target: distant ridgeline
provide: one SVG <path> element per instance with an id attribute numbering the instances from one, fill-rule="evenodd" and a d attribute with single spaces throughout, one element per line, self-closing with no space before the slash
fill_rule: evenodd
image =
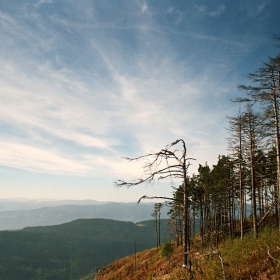
<path id="1" fill-rule="evenodd" d="M 0 230 L 16 230 L 28 227 L 52 225 L 57 225 L 73 221 L 79 219 L 90 219 L 97 218 L 112 219 L 122 221 L 130 221 L 135 223 L 152 218 L 151 215 L 154 209 L 154 203 L 143 203 L 137 204 L 136 202 L 132 203 L 100 202 L 90 200 L 82 201 L 70 201 L 66 200 L 58 201 L 45 201 L 27 200 L 23 201 L 19 200 L 0 200 Z M 161 208 L 161 219 L 169 218 L 167 214 L 169 208 L 165 206 Z"/>
<path id="2" fill-rule="evenodd" d="M 127 222 L 104 219 L 80 219 L 71 222 L 56 226 L 31 227 L 16 231 L 0 231 L 0 271 L 1 279 L 63 279 L 67 280 L 72 279 L 77 279 L 94 272 L 99 268 L 102 267 L 115 260 L 135 253 L 135 249 L 139 251 L 156 246 L 156 232 L 153 220 L 145 221 L 135 224 L 131 222 Z M 169 225 L 167 225 L 168 220 L 161 220 L 161 243 L 170 238 Z"/>

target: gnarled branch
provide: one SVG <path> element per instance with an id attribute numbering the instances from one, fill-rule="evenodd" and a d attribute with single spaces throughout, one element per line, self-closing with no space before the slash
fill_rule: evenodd
<path id="1" fill-rule="evenodd" d="M 138 204 L 140 203 L 142 199 L 163 199 L 167 200 L 178 201 L 182 202 L 182 200 L 180 200 L 173 198 L 158 196 L 154 196 L 150 197 L 145 195 L 141 197 L 137 202 Z"/>

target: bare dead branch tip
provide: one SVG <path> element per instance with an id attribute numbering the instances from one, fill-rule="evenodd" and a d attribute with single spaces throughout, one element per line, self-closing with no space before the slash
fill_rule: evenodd
<path id="1" fill-rule="evenodd" d="M 145 195 L 141 197 L 137 202 L 138 204 L 144 199 L 163 199 L 168 200 L 177 201 L 176 199 L 172 198 L 157 196 L 155 196 L 149 197 Z"/>

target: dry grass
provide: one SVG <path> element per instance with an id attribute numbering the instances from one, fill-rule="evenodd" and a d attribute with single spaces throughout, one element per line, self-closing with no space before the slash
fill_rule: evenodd
<path id="1" fill-rule="evenodd" d="M 182 247 L 176 247 L 170 260 L 161 257 L 159 249 L 155 248 L 136 254 L 136 263 L 134 255 L 119 260 L 100 270 L 95 280 L 111 280 L 115 279 L 144 280 L 185 280 L 189 279 L 204 280 L 218 280 L 216 279 L 236 280 L 261 279 L 259 280 L 276 279 L 280 279 L 280 232 L 276 229 L 267 229 L 260 233 L 258 240 L 250 234 L 246 235 L 243 240 L 237 239 L 228 239 L 221 243 L 219 250 L 211 249 L 202 249 L 199 241 L 195 241 L 189 256 L 192 262 L 192 268 L 191 273 L 186 269 L 182 269 Z M 214 251 L 216 252 L 208 254 Z"/>

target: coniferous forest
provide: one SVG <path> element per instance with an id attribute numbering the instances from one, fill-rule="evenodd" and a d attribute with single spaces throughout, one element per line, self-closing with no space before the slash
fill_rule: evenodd
<path id="1" fill-rule="evenodd" d="M 116 260 L 143 250 L 156 246 L 156 232 L 152 221 L 146 221 L 136 224 L 131 222 L 127 222 L 104 219 L 80 219 L 75 221 L 55 226 L 33 227 L 15 231 L 0 231 L 0 279 L 6 280 L 23 279 L 21 280 L 32 279 L 78 279 L 91 273 L 95 274 L 96 271 L 107 264 Z M 167 224 L 167 220 L 163 220 L 161 227 L 162 241 L 166 240 L 169 234 Z"/>
<path id="2" fill-rule="evenodd" d="M 279 123 L 280 79 L 280 52 L 274 57 L 269 57 L 258 70 L 248 75 L 248 84 L 237 85 L 240 90 L 240 96 L 231 101 L 240 103 L 239 109 L 235 116 L 228 116 L 228 150 L 226 155 L 219 155 L 217 163 L 210 168 L 207 163 L 199 164 L 198 173 L 187 178 L 190 220 L 190 234 L 192 230 L 191 224 L 196 221 L 192 217 L 200 216 L 199 230 L 202 241 L 206 243 L 212 242 L 210 236 L 215 236 L 215 242 L 218 243 L 218 236 L 220 232 L 230 237 L 238 236 L 242 239 L 246 232 L 252 231 L 256 238 L 260 229 L 269 224 L 274 224 L 280 228 L 279 209 L 280 180 Z M 275 42 L 279 48 L 280 38 L 275 35 Z M 176 203 L 173 203 L 174 212 L 176 212 Z M 245 207 L 248 202 L 250 207 Z"/>

